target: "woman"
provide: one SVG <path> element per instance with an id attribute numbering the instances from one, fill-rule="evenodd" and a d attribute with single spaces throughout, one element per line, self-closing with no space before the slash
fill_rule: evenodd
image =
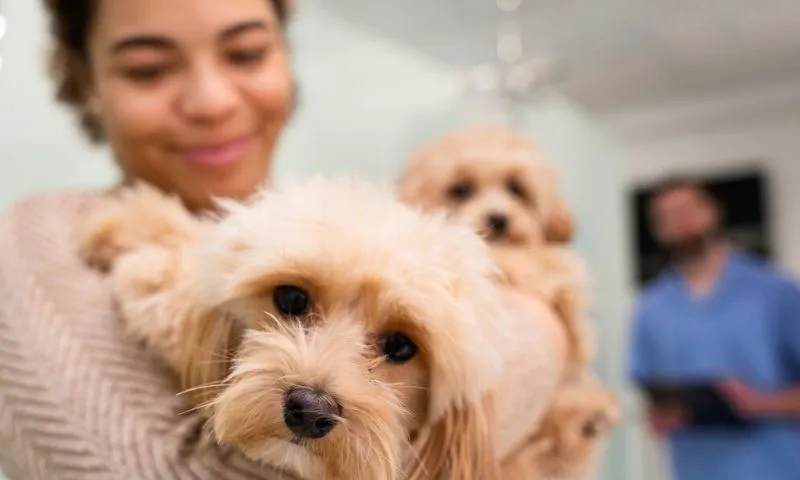
<path id="1" fill-rule="evenodd" d="M 174 383 L 150 361 L 147 353 L 124 337 L 101 275 L 83 266 L 76 253 L 79 224 L 104 193 L 56 193 L 21 202 L 0 217 L 0 409 L 0 462 L 10 479 L 65 478 L 98 479 L 278 479 L 286 476 L 196 441 L 202 419 L 194 414 L 179 415 L 187 406 L 176 396 Z M 283 29 L 287 13 L 283 0 L 47 0 L 56 47 L 53 64 L 59 99 L 75 111 L 91 140 L 107 143 L 126 180 L 141 179 L 179 195 L 191 209 L 208 208 L 211 195 L 247 197 L 269 174 L 274 147 L 293 107 L 294 84 Z M 529 432 L 544 403 L 529 392 L 550 397 L 560 366 L 564 341 L 548 308 L 511 290 L 507 299 L 519 309 L 517 331 L 532 342 L 508 353 L 512 362 L 497 402 L 501 424 L 500 452 L 507 452 Z"/>

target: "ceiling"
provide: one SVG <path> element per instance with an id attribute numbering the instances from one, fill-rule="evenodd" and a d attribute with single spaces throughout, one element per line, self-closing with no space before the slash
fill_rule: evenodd
<path id="1" fill-rule="evenodd" d="M 565 73 L 558 86 L 565 94 L 593 111 L 600 113 L 706 96 L 721 91 L 734 91 L 765 84 L 800 80 L 800 0 L 522 0 L 517 12 L 522 26 L 523 49 L 526 56 L 554 58 Z M 331 0 L 324 5 L 332 11 L 376 33 L 389 37 L 453 66 L 464 68 L 496 59 L 496 28 L 511 17 L 500 11 L 494 0 Z"/>

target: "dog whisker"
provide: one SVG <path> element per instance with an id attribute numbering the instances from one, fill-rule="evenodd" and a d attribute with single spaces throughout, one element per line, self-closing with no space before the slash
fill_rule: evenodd
<path id="1" fill-rule="evenodd" d="M 210 360 L 216 358 L 220 363 L 232 361 L 235 357 L 235 353 L 223 352 L 216 352 L 211 350 L 205 349 L 198 349 L 202 351 L 211 358 L 211 359 L 203 362 L 207 364 L 214 363 L 214 360 Z"/>
<path id="2" fill-rule="evenodd" d="M 219 383 L 215 384 L 202 385 L 186 389 L 176 394 L 176 396 L 186 395 L 186 394 L 207 389 L 218 388 L 224 387 L 227 384 L 223 383 Z"/>
<path id="3" fill-rule="evenodd" d="M 392 383 L 394 384 L 388 384 L 387 386 L 394 388 L 401 389 L 409 389 L 423 391 L 430 391 L 430 387 L 422 386 L 409 385 L 397 383 Z"/>
<path id="4" fill-rule="evenodd" d="M 209 405 L 205 404 L 199 404 L 201 405 L 196 405 L 196 406 L 178 413 L 179 416 L 187 415 L 204 409 Z"/>

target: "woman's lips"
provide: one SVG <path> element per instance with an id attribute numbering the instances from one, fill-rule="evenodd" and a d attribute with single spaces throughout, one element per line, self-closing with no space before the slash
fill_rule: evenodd
<path id="1" fill-rule="evenodd" d="M 234 163 L 244 156 L 250 147 L 254 136 L 251 135 L 239 138 L 229 142 L 214 145 L 184 148 L 180 150 L 185 159 L 191 163 L 206 166 L 226 166 Z"/>

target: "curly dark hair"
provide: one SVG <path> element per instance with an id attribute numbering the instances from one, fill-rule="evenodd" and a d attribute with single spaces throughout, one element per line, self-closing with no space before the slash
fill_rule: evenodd
<path id="1" fill-rule="evenodd" d="M 78 115 L 82 129 L 93 143 L 101 143 L 106 139 L 99 121 L 86 107 L 89 95 L 90 75 L 87 35 L 92 24 L 99 0 L 45 0 L 45 6 L 49 16 L 50 32 L 54 46 L 50 57 L 49 70 L 56 84 L 56 97 L 58 101 L 67 105 Z M 285 25 L 289 15 L 289 0 L 269 0 L 273 6 L 281 25 Z"/>

